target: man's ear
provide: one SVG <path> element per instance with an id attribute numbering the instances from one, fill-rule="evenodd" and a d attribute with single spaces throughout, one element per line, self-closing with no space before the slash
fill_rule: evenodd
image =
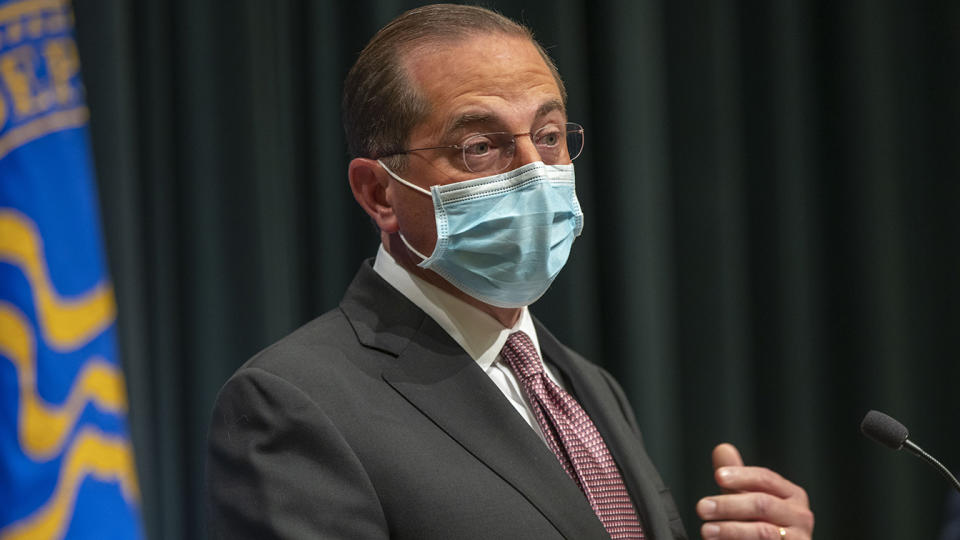
<path id="1" fill-rule="evenodd" d="M 373 220 L 382 232 L 393 233 L 399 230 L 398 222 L 391 201 L 387 198 L 386 189 L 388 182 L 387 175 L 376 161 L 368 158 L 355 158 L 349 164 L 348 173 L 349 181 L 353 195 L 360 205 Z"/>

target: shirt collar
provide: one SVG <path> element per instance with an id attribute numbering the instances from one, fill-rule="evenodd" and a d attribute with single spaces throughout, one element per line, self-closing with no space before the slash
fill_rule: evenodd
<path id="1" fill-rule="evenodd" d="M 531 340 L 540 356 L 540 348 L 532 318 L 527 307 L 523 307 L 517 323 L 511 328 L 506 328 L 490 315 L 414 275 L 398 264 L 381 244 L 374 263 L 374 270 L 386 281 L 438 323 L 465 351 L 482 369 L 487 370 L 497 359 L 510 334 L 519 331 L 525 332 Z"/>

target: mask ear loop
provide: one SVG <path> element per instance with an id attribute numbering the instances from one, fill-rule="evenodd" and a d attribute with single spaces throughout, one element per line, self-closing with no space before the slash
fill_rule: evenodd
<path id="1" fill-rule="evenodd" d="M 396 174 L 381 161 L 378 158 L 377 162 L 386 172 L 396 180 L 406 186 L 422 193 L 428 196 L 432 196 L 430 191 L 403 179 Z"/>
<path id="2" fill-rule="evenodd" d="M 377 161 L 386 172 L 396 180 L 402 184 L 428 196 L 432 196 L 430 191 L 405 180 L 396 174 L 386 166 L 383 162 L 378 159 Z M 403 235 L 403 233 L 398 231 L 398 234 L 401 240 L 410 251 L 422 260 L 426 260 L 428 258 L 412 246 Z"/>
<path id="3" fill-rule="evenodd" d="M 407 248 L 409 250 L 416 255 L 422 260 L 426 260 L 428 258 L 421 253 L 410 244 L 401 232 L 398 231 L 398 235 Z"/>

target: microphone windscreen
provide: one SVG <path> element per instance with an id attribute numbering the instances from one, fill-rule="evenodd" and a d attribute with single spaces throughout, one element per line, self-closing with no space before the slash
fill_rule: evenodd
<path id="1" fill-rule="evenodd" d="M 889 416 L 879 411 L 871 410 L 866 415 L 861 424 L 861 432 L 871 439 L 892 449 L 899 450 L 909 435 L 907 428 L 901 423 Z"/>

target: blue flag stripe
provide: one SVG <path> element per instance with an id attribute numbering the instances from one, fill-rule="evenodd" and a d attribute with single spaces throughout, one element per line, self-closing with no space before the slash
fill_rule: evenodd
<path id="1" fill-rule="evenodd" d="M 126 391 L 116 349 L 116 305 L 105 264 L 89 144 L 88 119 L 76 45 L 72 33 L 73 13 L 67 0 L 0 0 L 0 479 L 0 540 L 63 538 L 141 539 L 140 498 L 126 418 L 127 408 Z"/>

